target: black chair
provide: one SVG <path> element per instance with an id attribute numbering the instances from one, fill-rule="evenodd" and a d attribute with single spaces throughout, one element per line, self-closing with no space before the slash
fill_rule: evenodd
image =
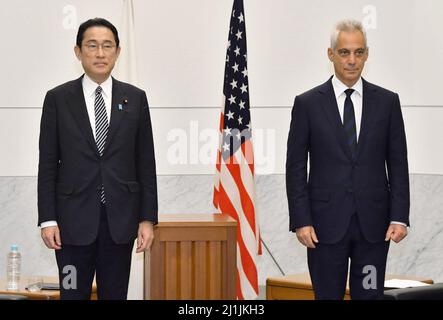
<path id="1" fill-rule="evenodd" d="M 439 283 L 420 287 L 398 289 L 384 290 L 384 300 L 443 300 L 443 283 Z"/>
<path id="2" fill-rule="evenodd" d="M 29 298 L 27 296 L 15 294 L 0 294 L 0 300 L 29 300 Z"/>

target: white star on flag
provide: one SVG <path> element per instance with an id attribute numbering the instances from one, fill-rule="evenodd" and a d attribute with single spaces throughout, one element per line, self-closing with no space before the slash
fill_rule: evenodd
<path id="1" fill-rule="evenodd" d="M 236 35 L 237 36 L 237 40 L 243 39 L 242 38 L 242 33 L 239 29 Z"/>
<path id="2" fill-rule="evenodd" d="M 238 18 L 239 19 L 239 23 L 242 23 L 244 20 L 243 14 L 242 12 Z"/>

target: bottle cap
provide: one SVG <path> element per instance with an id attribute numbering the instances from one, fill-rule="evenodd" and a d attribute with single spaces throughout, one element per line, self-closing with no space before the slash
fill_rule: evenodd
<path id="1" fill-rule="evenodd" d="M 18 245 L 14 245 L 16 244 L 12 245 L 11 246 L 11 251 L 18 252 Z"/>

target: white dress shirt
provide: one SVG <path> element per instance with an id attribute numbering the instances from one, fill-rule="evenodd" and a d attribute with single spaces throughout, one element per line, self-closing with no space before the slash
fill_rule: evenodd
<path id="1" fill-rule="evenodd" d="M 346 96 L 345 91 L 348 89 L 355 89 L 351 96 L 351 99 L 353 103 L 355 116 L 356 126 L 357 141 L 358 141 L 361 125 L 362 112 L 363 100 L 363 87 L 362 78 L 360 77 L 356 83 L 350 88 L 343 83 L 335 76 L 331 79 L 339 111 L 342 122 L 343 124 L 344 107 Z M 395 221 L 391 221 L 391 224 L 398 224 L 406 226 L 405 223 Z"/>
<path id="2" fill-rule="evenodd" d="M 83 93 L 84 95 L 88 115 L 94 138 L 96 138 L 95 121 L 95 110 L 94 106 L 95 102 L 95 92 L 99 84 L 98 84 L 85 74 L 82 80 Z M 102 96 L 105 103 L 106 113 L 108 120 L 108 125 L 110 124 L 110 120 L 112 97 L 112 77 L 107 77 L 109 78 L 100 85 L 102 89 Z M 58 225 L 56 221 L 47 221 L 40 224 L 41 228 L 49 227 Z"/>

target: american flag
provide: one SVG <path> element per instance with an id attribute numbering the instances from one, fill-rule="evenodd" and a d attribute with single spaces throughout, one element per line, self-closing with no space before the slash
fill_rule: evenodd
<path id="1" fill-rule="evenodd" d="M 223 92 L 224 98 L 224 105 L 222 109 L 220 121 L 220 144 L 218 152 L 216 168 L 216 178 L 214 190 L 214 205 L 220 212 L 228 214 L 237 221 L 237 299 L 255 299 L 258 294 L 258 275 L 256 263 L 257 255 L 261 255 L 261 248 L 259 226 L 254 205 L 255 194 L 254 171 L 254 159 L 253 154 L 248 80 L 246 34 L 243 0 L 234 0 L 231 18 L 226 60 Z"/>

